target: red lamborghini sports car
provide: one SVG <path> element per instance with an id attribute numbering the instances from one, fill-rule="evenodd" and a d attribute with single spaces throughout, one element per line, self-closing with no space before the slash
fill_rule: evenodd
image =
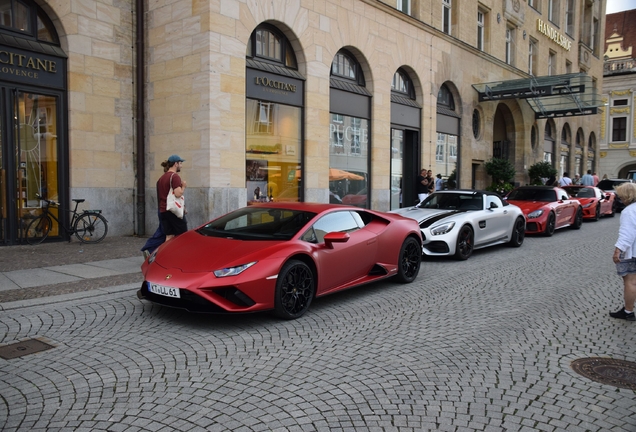
<path id="1" fill-rule="evenodd" d="M 580 229 L 583 218 L 583 213 L 581 205 L 577 200 L 571 199 L 563 188 L 546 186 L 523 186 L 515 189 L 508 194 L 506 198 L 508 202 L 521 208 L 526 218 L 526 234 L 541 233 L 551 237 L 557 229 L 569 226 L 574 229 Z"/>
<path id="2" fill-rule="evenodd" d="M 315 297 L 391 277 L 402 283 L 411 283 L 418 276 L 421 260 L 422 242 L 420 228 L 415 220 L 392 214 L 340 205 L 309 203 L 272 203 L 255 204 L 229 213 L 173 239 L 159 248 L 142 265 L 144 281 L 137 297 L 167 306 L 181 308 L 194 312 L 233 313 L 272 310 L 281 319 L 294 319 L 304 315 Z"/>
<path id="3" fill-rule="evenodd" d="M 613 217 L 615 214 L 614 205 L 615 195 L 607 193 L 596 187 L 579 185 L 572 185 L 563 187 L 570 197 L 580 202 L 583 212 L 583 218 L 598 221 L 601 216 L 608 216 Z"/>

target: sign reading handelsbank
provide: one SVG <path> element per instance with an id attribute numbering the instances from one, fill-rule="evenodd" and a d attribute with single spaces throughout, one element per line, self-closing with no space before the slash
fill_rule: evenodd
<path id="1" fill-rule="evenodd" d="M 556 43 L 563 48 L 568 51 L 571 49 L 572 41 L 565 36 L 559 32 L 553 27 L 546 23 L 541 19 L 537 19 L 537 27 L 538 31 L 554 41 Z"/>

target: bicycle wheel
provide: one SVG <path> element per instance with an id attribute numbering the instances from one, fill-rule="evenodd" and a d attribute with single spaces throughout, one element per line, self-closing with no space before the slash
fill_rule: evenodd
<path id="1" fill-rule="evenodd" d="M 25 235 L 28 244 L 35 245 L 39 244 L 47 238 L 49 233 L 52 226 L 51 218 L 47 215 L 41 215 L 34 219 L 33 219 L 26 230 Z"/>
<path id="2" fill-rule="evenodd" d="M 107 220 L 101 215 L 96 213 L 84 213 L 78 217 L 74 226 L 74 234 L 82 243 L 97 243 L 104 239 L 108 230 Z"/>

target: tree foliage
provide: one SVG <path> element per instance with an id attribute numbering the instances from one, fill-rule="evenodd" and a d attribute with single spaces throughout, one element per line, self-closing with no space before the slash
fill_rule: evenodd
<path id="1" fill-rule="evenodd" d="M 513 164 L 509 160 L 497 158 L 493 158 L 485 162 L 484 166 L 487 174 L 491 176 L 493 181 L 493 184 L 497 184 L 502 182 L 507 183 L 511 183 L 513 182 L 516 171 Z"/>
<path id="2" fill-rule="evenodd" d="M 541 161 L 534 164 L 530 166 L 528 170 L 528 174 L 530 179 L 530 183 L 534 185 L 539 185 L 543 184 L 542 178 L 549 178 L 552 176 L 556 176 L 557 170 L 549 162 L 545 161 Z"/>

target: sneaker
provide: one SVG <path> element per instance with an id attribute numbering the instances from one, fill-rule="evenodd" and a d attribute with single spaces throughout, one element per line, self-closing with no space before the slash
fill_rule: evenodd
<path id="1" fill-rule="evenodd" d="M 636 321 L 636 317 L 634 313 L 635 312 L 630 313 L 626 313 L 624 308 L 621 308 L 621 309 L 615 312 L 610 312 L 609 315 L 614 318 L 620 319 L 624 319 L 628 321 Z"/>

